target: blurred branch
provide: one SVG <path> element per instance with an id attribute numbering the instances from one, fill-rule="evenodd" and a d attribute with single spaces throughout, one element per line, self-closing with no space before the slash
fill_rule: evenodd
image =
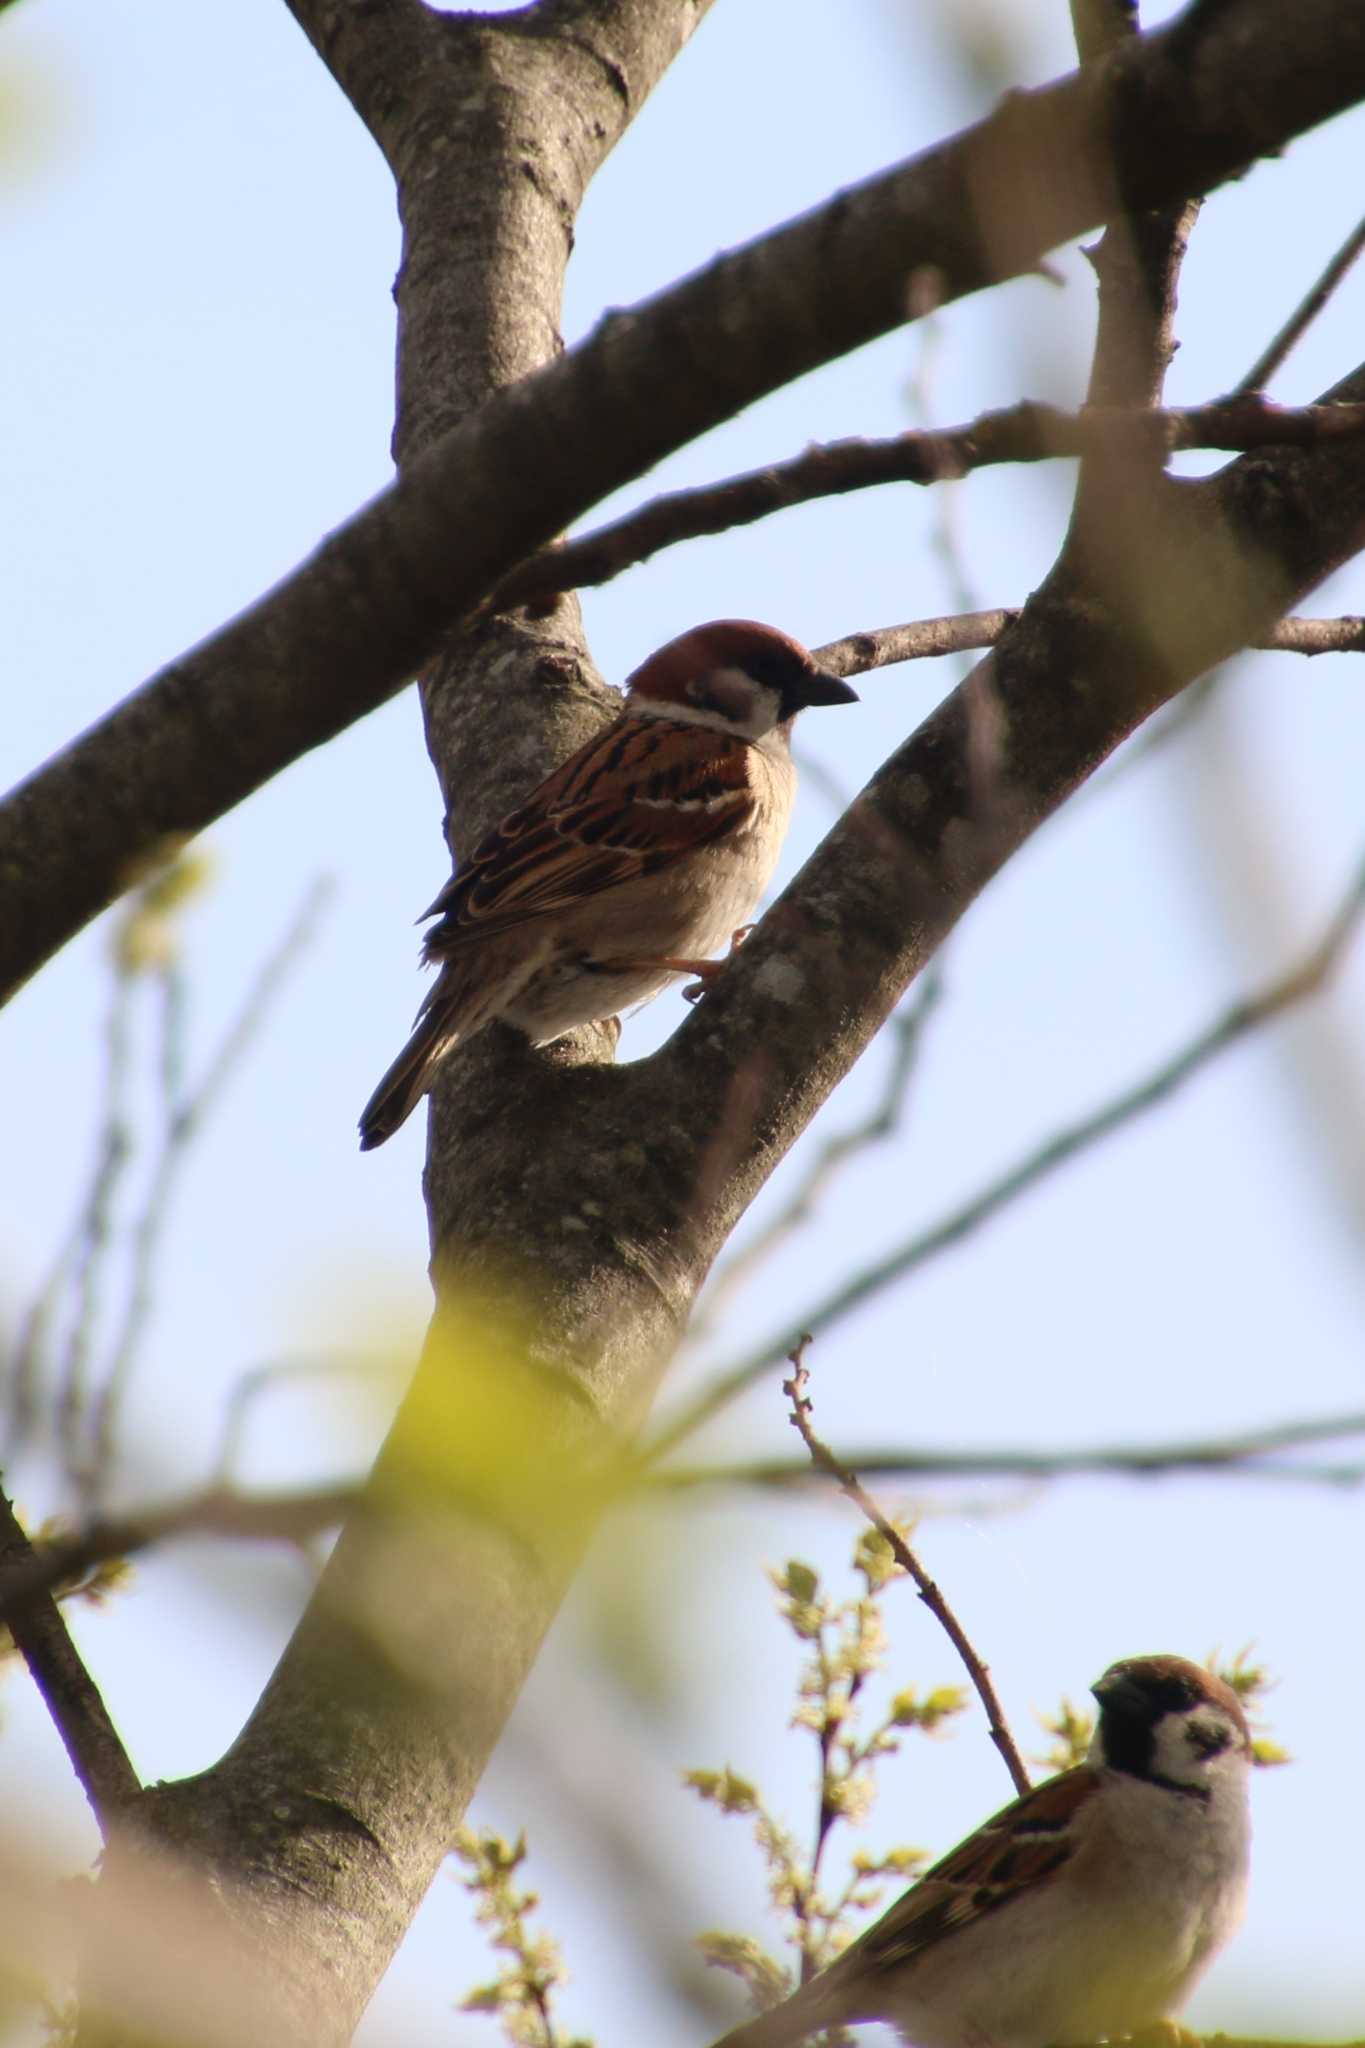
<path id="1" fill-rule="evenodd" d="M 1149 421 L 1148 434 L 1123 434 L 1099 441 L 1082 454 L 1067 536 L 1047 583 L 1057 597 L 1092 590 L 1102 582 L 1099 566 L 1127 554 L 1129 530 L 1155 516 L 1167 460 L 1157 422 L 1169 366 L 1175 350 L 1174 327 L 1180 271 L 1201 204 L 1189 189 L 1156 208 L 1131 206 L 1110 220 L 1098 242 L 1081 248 L 1094 272 L 1097 291 L 1096 329 L 1082 418 L 1132 408 Z M 1137 45 L 1139 22 L 1137 0 L 1071 0 L 1072 29 L 1081 65 L 1093 70 Z"/>
<path id="2" fill-rule="evenodd" d="M 11 1385 L 11 1427 L 15 1440 L 21 1439 L 34 1420 L 42 1347 L 66 1292 L 71 1298 L 71 1320 L 63 1350 L 56 1400 L 56 1425 L 62 1443 L 73 1443 L 88 1389 L 89 1362 L 98 1323 L 99 1287 L 112 1241 L 112 1223 L 117 1187 L 134 1148 L 126 1104 L 130 1065 L 129 1032 L 132 982 L 129 977 L 117 973 L 111 989 L 104 1036 L 103 1105 L 95 1166 L 77 1221 L 21 1334 Z"/>
<path id="3" fill-rule="evenodd" d="M 966 425 L 932 432 L 913 431 L 884 440 L 852 439 L 810 447 L 799 456 L 719 483 L 663 495 L 622 519 L 528 558 L 497 585 L 482 608 L 498 613 L 524 604 L 535 609 L 566 590 L 606 583 L 669 545 L 746 525 L 798 504 L 891 483 L 938 484 L 993 465 L 1141 453 L 1159 465 L 1172 453 L 1197 449 L 1244 451 L 1270 446 L 1308 447 L 1365 433 L 1365 402 L 1282 408 L 1253 393 L 1187 409 L 1094 405 L 1072 412 L 1029 399 L 982 415 Z"/>
<path id="4" fill-rule="evenodd" d="M 1347 238 L 1291 316 L 1235 388 L 1237 396 L 1260 392 L 1326 305 L 1332 294 L 1365 248 L 1365 221 L 1364 217 Z"/>
<path id="5" fill-rule="evenodd" d="M 912 369 L 904 390 L 911 419 L 920 431 L 928 431 L 937 413 L 938 381 L 948 337 L 948 323 L 938 314 L 941 297 L 936 276 L 928 275 L 911 281 L 911 304 L 920 319 Z M 929 543 L 955 611 L 965 614 L 980 611 L 983 598 L 968 564 L 961 526 L 962 493 L 949 487 L 934 491 L 929 507 Z M 958 664 L 959 680 L 966 680 L 967 664 Z M 966 653 L 965 645 L 954 651 Z"/>
<path id="6" fill-rule="evenodd" d="M 245 1542 L 276 1542 L 301 1547 L 335 1527 L 364 1502 L 359 1481 L 318 1488 L 248 1494 L 218 1483 L 167 1505 L 94 1522 L 68 1536 L 32 1545 L 20 1529 L 22 1549 L 0 1532 L 0 1624 L 9 1625 L 13 1614 L 32 1599 L 78 1583 L 100 1566 L 184 1537 L 207 1536 Z M 1332 1465 L 1261 1464 L 1275 1453 L 1365 1435 L 1365 1412 L 1287 1423 L 1231 1436 L 1143 1445 L 1105 1445 L 1064 1452 L 870 1448 L 847 1454 L 838 1467 L 882 1476 L 953 1480 L 996 1477 L 1041 1480 L 1100 1474 L 1145 1478 L 1194 1471 L 1350 1486 L 1365 1483 L 1365 1461 Z M 647 1476 L 651 1490 L 681 1491 L 713 1486 L 790 1487 L 810 1481 L 810 1462 L 775 1459 L 663 1469 Z"/>
<path id="7" fill-rule="evenodd" d="M 224 1487 L 212 1486 L 167 1505 L 126 1516 L 96 1520 L 69 1535 L 34 1545 L 26 1558 L 7 1572 L 0 1588 L 0 1620 L 10 1625 L 12 1616 L 36 1596 L 78 1582 L 96 1567 L 177 1538 L 201 1535 L 302 1546 L 315 1536 L 339 1525 L 361 1502 L 360 1485 L 344 1484 L 333 1487 L 246 1495 Z"/>
<path id="8" fill-rule="evenodd" d="M 227 1396 L 214 1469 L 215 1484 L 222 1489 L 229 1489 L 239 1464 L 249 1413 L 264 1396 L 290 1383 L 312 1378 L 339 1378 L 344 1375 L 376 1376 L 393 1362 L 389 1353 L 323 1353 L 270 1360 L 242 1373 Z"/>
<path id="9" fill-rule="evenodd" d="M 1365 1481 L 1365 1461 L 1333 1465 L 1260 1463 L 1280 1452 L 1365 1435 L 1365 1411 L 1314 1420 L 1299 1420 L 1237 1435 L 1145 1445 L 1102 1445 L 1073 1451 L 864 1449 L 845 1454 L 841 1463 L 866 1475 L 950 1480 L 988 1478 L 1043 1480 L 1100 1474 L 1146 1478 L 1193 1471 L 1354 1487 Z M 651 1476 L 652 1487 L 680 1490 L 715 1485 L 785 1488 L 810 1482 L 809 1461 L 773 1458 L 735 1464 L 668 1468 Z"/>
<path id="10" fill-rule="evenodd" d="M 803 1439 L 815 1467 L 828 1474 L 878 1531 L 916 1587 L 918 1595 L 940 1623 L 955 1647 L 986 1713 L 990 1736 L 1004 1761 L 1018 1795 L 1028 1792 L 1031 1782 L 1009 1730 L 988 1672 L 934 1580 L 924 1569 L 902 1535 L 861 1484 L 855 1472 L 840 1462 L 813 1430 L 811 1401 L 806 1392 L 810 1377 L 802 1361 L 812 1338 L 804 1334 L 788 1355 L 793 1374 L 782 1385 L 791 1405 L 791 1422 Z"/>
<path id="11" fill-rule="evenodd" d="M 902 1280 L 937 1254 L 959 1242 L 1073 1158 L 1164 1101 L 1220 1055 L 1284 1011 L 1322 989 L 1347 948 L 1365 910 L 1365 865 L 1363 861 L 1323 934 L 1302 960 L 1261 991 L 1232 1005 L 1172 1057 L 1096 1111 L 1059 1131 L 951 1212 L 851 1276 L 805 1314 L 799 1330 L 767 1340 L 739 1362 L 721 1370 L 673 1420 L 665 1423 L 641 1456 L 650 1465 L 786 1357 L 804 1332 L 820 1333 L 896 1281 Z"/>
<path id="12" fill-rule="evenodd" d="M 119 1816 L 140 1795 L 140 1784 L 100 1695 L 72 1641 L 64 1619 L 52 1594 L 36 1584 L 36 1568 L 41 1562 L 5 1494 L 0 1491 L 0 1612 L 62 1739 L 74 1771 L 85 1792 L 105 1841 Z"/>
<path id="13" fill-rule="evenodd" d="M 161 1146 L 133 1236 L 131 1283 L 122 1323 L 113 1342 L 102 1383 L 88 1414 L 85 1454 L 71 1469 L 84 1500 L 96 1501 L 106 1488 L 113 1462 L 117 1419 L 153 1305 L 156 1262 L 180 1171 L 204 1123 L 262 1025 L 283 982 L 311 941 L 334 884 L 326 876 L 314 879 L 280 940 L 264 961 L 196 1089 L 185 1091 L 182 1078 L 185 1010 L 183 977 L 174 955 L 164 967 L 161 1075 L 164 1118 Z"/>
<path id="14" fill-rule="evenodd" d="M 107 1483 L 113 1459 L 117 1416 L 154 1303 L 155 1270 L 180 1168 L 206 1118 L 257 1032 L 287 971 L 309 941 L 331 885 L 324 877 L 313 884 L 280 943 L 267 958 L 196 1089 L 186 1089 L 187 983 L 175 919 L 203 882 L 202 864 L 181 855 L 162 866 L 131 900 L 112 933 L 112 981 L 104 1039 L 103 1101 L 95 1162 L 73 1226 L 23 1323 L 7 1375 L 7 1438 L 12 1453 L 35 1427 L 44 1370 L 53 1371 L 57 1433 L 68 1478 L 88 1508 Z M 128 1105 L 133 1078 L 132 1007 L 136 986 L 151 978 L 160 1002 L 154 1071 L 161 1120 L 160 1141 L 142 1203 L 132 1222 L 129 1278 L 123 1308 L 102 1361 L 95 1356 L 101 1333 L 101 1304 L 120 1241 L 117 1209 L 121 1183 L 136 1150 L 136 1128 Z M 54 1330 L 66 1312 L 66 1335 L 54 1357 Z"/>
<path id="15" fill-rule="evenodd" d="M 688 1329 L 689 1341 L 696 1341 L 713 1325 L 722 1305 L 795 1232 L 810 1219 L 825 1188 L 854 1157 L 892 1136 L 900 1129 L 926 1026 L 942 995 L 942 981 L 937 962 L 931 966 L 910 1000 L 894 1013 L 883 1030 L 892 1040 L 892 1054 L 879 1101 L 861 1122 L 831 1135 L 818 1145 L 788 1201 L 771 1221 L 739 1247 L 717 1270 Z"/>
<path id="16" fill-rule="evenodd" d="M 1218 2033 L 1193 2037 L 1199 2044 L 1199 2048 L 1323 2048 L 1323 2044 L 1299 2040 L 1267 2039 L 1252 2037 L 1239 2037 Z M 1331 2044 L 1331 2048 L 1365 2048 L 1365 2039 L 1345 2043 Z M 1139 2036 L 1134 2039 L 1139 2042 L 1145 2038 Z"/>

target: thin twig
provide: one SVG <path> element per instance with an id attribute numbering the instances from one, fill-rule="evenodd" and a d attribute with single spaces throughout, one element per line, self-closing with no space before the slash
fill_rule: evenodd
<path id="1" fill-rule="evenodd" d="M 855 632 L 813 650 L 821 664 L 846 677 L 905 662 L 985 649 L 992 646 L 1021 615 L 1017 608 L 977 610 Z M 1286 616 L 1251 645 L 1251 651 L 1274 651 L 1313 654 L 1365 652 L 1365 617 L 1350 614 L 1331 617 Z M 1210 680 L 1206 678 L 1188 687 L 1177 702 L 1182 707 Z"/>
<path id="2" fill-rule="evenodd" d="M 928 486 L 960 478 L 983 466 L 1146 451 L 1162 462 L 1173 452 L 1195 449 L 1238 451 L 1271 446 L 1307 446 L 1365 432 L 1365 404 L 1347 403 L 1284 408 L 1249 393 L 1186 409 L 1093 406 L 1074 412 L 1027 400 L 953 428 L 905 434 L 882 440 L 853 439 L 810 447 L 800 456 L 714 484 L 661 496 L 619 520 L 529 558 L 504 578 L 480 609 L 487 613 L 545 605 L 562 591 L 605 583 L 669 545 L 753 523 L 790 506 L 895 482 Z"/>
<path id="3" fill-rule="evenodd" d="M 1296 1421 L 1218 1438 L 1159 1442 L 1145 1445 L 1098 1445 L 1070 1451 L 869 1448 L 845 1453 L 842 1462 L 859 1473 L 890 1477 L 941 1480 L 999 1478 L 1041 1481 L 1078 1476 L 1113 1475 L 1145 1480 L 1189 1471 L 1283 1480 L 1289 1478 L 1341 1486 L 1365 1483 L 1365 1461 L 1348 1464 L 1291 1464 L 1270 1462 L 1280 1453 L 1365 1435 L 1365 1411 L 1333 1417 Z M 810 1481 L 809 1461 L 772 1458 L 741 1463 L 668 1468 L 651 1476 L 651 1487 L 684 1491 L 705 1486 L 789 1487 Z"/>
<path id="4" fill-rule="evenodd" d="M 126 1105 L 130 1066 L 130 1017 L 133 980 L 116 966 L 105 1026 L 104 1098 L 96 1164 L 74 1236 L 74 1254 L 65 1274 L 58 1263 L 50 1283 L 58 1295 L 67 1288 L 72 1298 L 72 1316 L 63 1352 L 56 1402 L 58 1436 L 68 1461 L 76 1457 L 82 1419 L 88 1399 L 90 1360 L 97 1333 L 100 1284 L 112 1249 L 114 1208 L 118 1185 L 134 1149 Z M 41 1361 L 32 1343 L 42 1339 L 42 1319 L 33 1324 L 22 1368 L 25 1407 L 34 1399 L 34 1380 Z"/>
<path id="5" fill-rule="evenodd" d="M 1364 217 L 1346 239 L 1299 305 L 1235 388 L 1235 395 L 1259 394 L 1327 303 L 1332 294 L 1365 248 L 1365 221 Z"/>
<path id="6" fill-rule="evenodd" d="M 812 1404 L 805 1390 L 810 1379 L 802 1358 L 812 1339 L 804 1334 L 788 1355 L 793 1371 L 782 1387 L 791 1404 L 791 1421 L 803 1439 L 814 1465 L 831 1476 L 888 1543 L 901 1567 L 911 1578 L 922 1601 L 936 1617 L 954 1645 L 986 1713 L 990 1734 L 1020 1795 L 1029 1791 L 1031 1782 L 1009 1730 L 988 1672 L 934 1580 L 924 1569 L 904 1539 L 850 1469 L 840 1463 L 812 1429 Z"/>
<path id="7" fill-rule="evenodd" d="M 143 1207 L 134 1229 L 131 1284 L 122 1324 L 115 1338 L 89 1422 L 85 1454 L 73 1472 L 86 1502 L 96 1501 L 105 1489 L 113 1462 L 117 1418 L 155 1299 L 155 1267 L 179 1172 L 202 1125 L 262 1023 L 281 984 L 311 938 L 334 884 L 325 875 L 313 881 L 282 938 L 264 961 L 196 1090 L 187 1094 L 183 1080 L 185 1003 L 182 978 L 173 960 L 162 975 L 163 1014 L 159 1068 L 164 1104 L 163 1138 Z"/>
<path id="8" fill-rule="evenodd" d="M 61 1738 L 106 1842 L 119 1817 L 140 1796 L 141 1786 L 96 1686 L 77 1651 L 55 1599 L 33 1581 L 39 1559 L 5 1494 L 0 1490 L 0 1610 Z"/>
<path id="9" fill-rule="evenodd" d="M 1257 994 L 1233 1004 L 1172 1057 L 1096 1111 L 1061 1129 L 952 1211 L 849 1277 L 803 1316 L 800 1328 L 819 1334 L 892 1283 L 903 1279 L 948 1247 L 957 1244 L 1066 1163 L 1164 1101 L 1222 1053 L 1289 1008 L 1321 990 L 1345 952 L 1365 910 L 1365 865 L 1363 861 L 1319 940 L 1298 963 Z M 765 1342 L 738 1363 L 721 1369 L 679 1414 L 663 1426 L 642 1454 L 642 1464 L 650 1466 L 789 1354 L 797 1334 L 790 1331 Z"/>

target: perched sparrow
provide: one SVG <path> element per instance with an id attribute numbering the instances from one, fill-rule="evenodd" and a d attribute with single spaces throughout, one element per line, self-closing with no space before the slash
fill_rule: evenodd
<path id="1" fill-rule="evenodd" d="M 662 647 L 629 678 L 620 716 L 556 770 L 482 842 L 423 915 L 440 919 L 426 936 L 422 957 L 443 970 L 419 1010 L 414 1033 L 361 1114 L 361 1149 L 381 1144 L 401 1125 L 431 1084 L 436 1065 L 453 1046 L 500 1017 L 540 1044 L 652 998 L 674 974 L 715 971 L 707 956 L 749 919 L 776 863 L 789 820 L 796 779 L 788 745 L 792 722 L 801 708 L 857 702 L 855 692 L 785 634 L 753 622 L 729 620 L 698 627 Z"/>
<path id="2" fill-rule="evenodd" d="M 717 2048 L 783 2048 L 819 2029 L 877 2019 L 891 2023 L 914 2048 L 1045 2048 L 1045 2044 L 1083 2043 L 1140 2029 L 1176 2011 L 1240 1918 L 1247 1869 L 1249 1734 L 1238 1698 L 1225 1683 L 1189 1661 L 1166 1655 L 1119 1661 L 1094 1684 L 1100 1717 L 1087 1762 L 1036 1787 L 995 1816 L 935 1866 L 828 1967 L 781 2004 L 727 2034 Z"/>

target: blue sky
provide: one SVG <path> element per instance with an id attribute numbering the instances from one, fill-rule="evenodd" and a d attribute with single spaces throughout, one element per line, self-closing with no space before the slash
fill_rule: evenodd
<path id="1" fill-rule="evenodd" d="M 9 485 L 0 513 L 8 673 L 0 781 L 14 781 L 156 667 L 265 588 L 388 476 L 396 219 L 384 166 L 277 0 L 214 11 L 143 0 L 117 11 L 35 0 L 4 14 L 0 129 L 9 294 L 0 430 Z M 822 1342 L 812 1356 L 819 1425 L 831 1440 L 1047 1444 L 1213 1432 L 1361 1406 L 1361 957 L 1327 996 Z M 1053 1128 L 1127 1084 L 1314 937 L 1358 858 L 1365 698 L 1351 658 L 1242 664 L 1199 734 L 1068 809 L 985 895 L 946 952 L 946 987 L 901 1136 L 836 1185 L 817 1221 L 728 1312 L 708 1356 L 726 1360 L 795 1314 L 845 1268 L 932 1218 Z M 143 1369 L 128 1410 L 122 1499 L 174 1491 L 207 1471 L 230 1388 L 264 1359 L 415 1338 L 426 1306 L 421 1120 L 362 1160 L 353 1121 L 420 997 L 412 917 L 444 878 L 439 805 L 411 692 L 278 779 L 207 836 L 216 879 L 184 921 L 193 1062 L 207 1058 L 253 973 L 317 875 L 336 881 L 322 929 L 186 1167 Z M 1342 1934 L 1359 1882 L 1342 1812 L 1360 1812 L 1365 1776 L 1337 1703 L 1365 1684 L 1365 1656 L 1334 1583 L 1361 1543 L 1354 1493 L 1176 1481 L 1023 1491 L 978 1485 L 930 1499 L 922 1549 L 986 1652 L 1018 1722 L 1127 1652 L 1255 1644 L 1282 1678 L 1273 1720 L 1298 1762 L 1261 1780 L 1251 1924 L 1199 1994 L 1194 2017 L 1229 2027 L 1348 2026 L 1360 1979 Z M 711 1923 L 761 1921 L 759 1865 L 676 1788 L 679 1769 L 707 1762 L 763 1771 L 795 1817 L 806 1810 L 805 1757 L 783 1733 L 792 1671 L 761 1571 L 792 1552 L 837 1567 L 853 1536 L 842 1507 L 726 1499 L 616 1525 L 554 1640 L 475 1815 L 532 1831 L 538 1886 L 574 1968 L 568 2019 L 605 2042 L 657 2019 L 659 1993 L 634 1937 L 599 1911 L 608 1866 L 531 1768 L 538 1744 L 570 1746 L 582 1781 L 629 1792 Z M 983 111 L 990 97 L 953 53 L 950 10 L 859 0 L 785 0 L 779 36 L 765 10 L 719 4 L 589 195 L 566 299 L 566 334 Z M 770 619 L 807 641 L 955 608 L 929 494 L 906 488 L 835 501 L 666 555 L 584 601 L 595 658 L 612 679 L 688 623 L 734 613 Z M 1061 289 L 1030 279 L 949 310 L 933 332 L 896 335 L 751 409 L 619 500 L 793 454 L 810 441 L 915 424 L 912 383 L 927 378 L 931 418 L 952 423 L 1023 394 L 1074 401 L 1084 379 L 1091 277 L 1070 250 Z M 236 1732 L 308 1587 L 295 1559 L 198 1549 L 141 1566 L 135 1590 L 79 1631 L 147 1777 L 202 1767 Z M 1210 201 L 1184 273 L 1172 402 L 1212 397 L 1237 379 L 1348 229 L 1365 126 L 1353 115 Z M 28 1301 L 85 1181 L 98 1094 L 107 930 L 77 940 L 0 1018 L 8 1109 L 0 1304 Z M 955 491 L 952 517 L 981 603 L 1018 603 L 1048 568 L 1066 518 L 1066 471 L 986 471 Z M 444 1878 L 367 2022 L 367 2038 L 492 2039 L 491 2025 L 448 2010 L 488 1961 Z M 373 1443 L 383 1402 L 298 1383 L 254 1411 L 241 1471 L 260 1485 L 328 1476 Z M 899 1761 L 874 1833 L 946 1847 L 1008 1791 L 977 1726 Z M 804 735 L 850 793 L 948 686 L 942 664 L 869 677 L 862 710 Z M 94 1838 L 49 1729 L 13 1679 L 2 1738 L 25 1822 L 78 1863 Z M 1030 84 L 1068 67 L 1065 11 L 999 3 L 968 18 Z M 1302 400 L 1353 365 L 1365 300 L 1357 278 L 1289 364 L 1274 394 Z M 905 1594 L 891 1604 L 896 1680 L 953 1678 L 948 1648 Z M 774 1385 L 751 1396 L 707 1440 L 727 1457 L 789 1448 Z M 612 1601 L 630 1592 L 652 1670 L 593 1682 Z M 877 1049 L 823 1113 L 822 1131 L 857 1117 L 878 1090 Z M 791 873 L 831 816 L 809 778 L 783 872 Z M 672 997 L 629 1024 L 623 1052 L 642 1052 L 678 1021 Z M 1365 610 L 1365 577 L 1350 571 L 1312 608 Z M 623 1552 L 649 1556 L 648 1590 L 623 1586 Z M 36 1465 L 19 1488 L 32 1513 L 53 1505 Z M 758 1205 L 767 1214 L 802 1168 L 799 1152 Z"/>

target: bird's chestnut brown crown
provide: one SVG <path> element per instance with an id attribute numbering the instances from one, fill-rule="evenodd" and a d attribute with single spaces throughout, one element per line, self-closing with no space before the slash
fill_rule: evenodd
<path id="1" fill-rule="evenodd" d="M 787 724 L 803 708 L 858 702 L 857 695 L 841 678 L 822 668 L 801 644 L 778 630 L 753 621 L 722 619 L 693 629 L 663 646 L 629 678 L 627 688 L 638 703 L 690 705 L 712 709 L 743 726 L 748 722 L 745 708 L 727 692 L 726 678 L 744 679 L 773 696 L 774 724 Z"/>

